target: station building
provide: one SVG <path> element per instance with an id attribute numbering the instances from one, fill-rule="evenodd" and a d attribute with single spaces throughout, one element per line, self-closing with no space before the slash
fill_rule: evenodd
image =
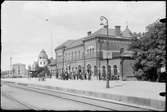
<path id="1" fill-rule="evenodd" d="M 107 37 L 107 30 L 104 26 L 93 33 L 89 32 L 88 32 L 86 37 L 81 38 L 76 40 L 68 40 L 59 46 L 55 49 L 56 57 L 56 61 L 57 67 L 56 65 L 56 70 L 58 73 L 62 73 L 64 71 L 72 72 L 81 71 L 91 71 L 94 77 L 98 77 L 98 75 L 106 74 L 107 67 L 107 63 L 106 59 L 109 59 L 109 71 L 110 71 L 112 75 L 119 75 L 120 79 L 124 77 L 121 74 L 121 58 L 119 58 L 121 53 L 127 50 L 133 36 L 130 30 L 127 25 L 124 31 L 121 31 L 121 27 L 116 25 L 114 29 L 109 28 Z M 129 73 L 126 75 L 130 75 Z"/>

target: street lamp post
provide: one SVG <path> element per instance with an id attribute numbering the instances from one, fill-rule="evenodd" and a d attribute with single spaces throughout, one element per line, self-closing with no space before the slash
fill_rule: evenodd
<path id="1" fill-rule="evenodd" d="M 109 63 L 109 59 L 108 59 L 108 50 L 109 50 L 108 43 L 107 43 L 107 59 L 106 59 L 107 60 L 107 82 L 106 82 L 106 88 L 110 88 L 110 86 L 109 86 L 109 73 L 108 72 L 109 70 L 108 70 L 108 63 Z M 106 20 L 106 25 L 104 25 L 102 22 L 100 25 L 104 25 L 107 30 L 107 39 L 109 34 L 108 34 L 108 28 L 109 28 L 109 25 L 108 25 L 108 19 L 106 17 L 102 16 L 100 18 L 101 21 L 103 21 L 105 19 Z M 108 41 L 107 41 L 108 42 Z"/>

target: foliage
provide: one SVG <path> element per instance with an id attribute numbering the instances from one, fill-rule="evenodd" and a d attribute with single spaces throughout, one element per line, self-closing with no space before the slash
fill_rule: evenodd
<path id="1" fill-rule="evenodd" d="M 166 23 L 161 23 L 157 21 L 147 26 L 147 32 L 146 32 L 139 38 L 137 38 L 137 34 L 132 40 L 132 42 L 129 47 L 129 50 L 131 50 L 135 52 L 134 56 L 135 62 L 133 66 L 133 68 L 134 72 L 138 79 L 143 80 L 149 80 L 153 81 L 158 80 L 159 76 L 159 70 L 161 67 L 166 65 L 166 27 L 165 28 Z"/>

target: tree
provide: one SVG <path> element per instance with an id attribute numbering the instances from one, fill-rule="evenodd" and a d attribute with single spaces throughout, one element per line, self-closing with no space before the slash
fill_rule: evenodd
<path id="1" fill-rule="evenodd" d="M 134 71 L 136 76 L 140 79 L 144 80 L 159 81 L 160 75 L 160 69 L 162 66 L 166 66 L 166 30 L 166 26 L 165 28 L 166 23 L 161 23 L 158 21 L 157 21 L 152 24 L 151 24 L 146 27 L 147 31 L 143 34 L 141 38 L 134 37 L 136 38 L 132 39 L 132 43 L 130 44 L 129 49 L 135 52 L 134 56 L 135 62 L 133 66 Z"/>

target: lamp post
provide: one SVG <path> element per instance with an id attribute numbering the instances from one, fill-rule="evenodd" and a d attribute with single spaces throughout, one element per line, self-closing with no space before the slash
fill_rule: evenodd
<path id="1" fill-rule="evenodd" d="M 106 88 L 110 88 L 110 86 L 109 86 L 109 73 L 108 72 L 109 70 L 108 70 L 108 63 L 109 63 L 109 59 L 108 59 L 108 51 L 109 49 L 108 49 L 108 43 L 107 43 L 107 59 L 106 59 L 107 60 L 107 82 L 106 82 Z M 102 16 L 100 18 L 101 21 L 103 21 L 105 19 L 106 20 L 106 25 L 104 25 L 102 22 L 100 25 L 104 25 L 104 26 L 107 29 L 107 39 L 109 34 L 108 34 L 108 27 L 110 26 L 108 25 L 108 19 L 106 17 Z M 108 41 L 107 41 L 108 42 Z"/>

